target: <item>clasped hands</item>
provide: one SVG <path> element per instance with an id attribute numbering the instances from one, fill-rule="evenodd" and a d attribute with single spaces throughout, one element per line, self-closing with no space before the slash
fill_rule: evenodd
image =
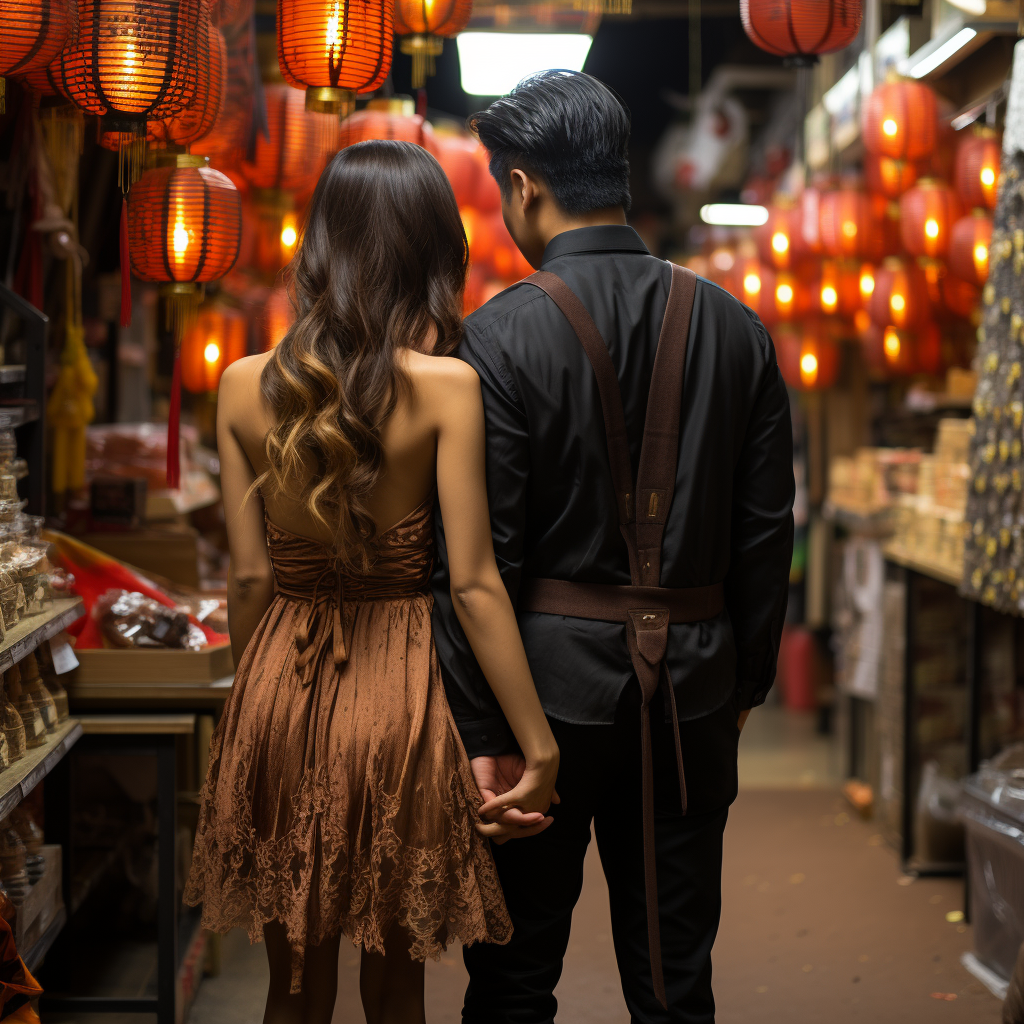
<path id="1" fill-rule="evenodd" d="M 547 828 L 555 820 L 547 813 L 551 805 L 561 802 L 554 788 L 558 770 L 558 753 L 530 763 L 520 754 L 506 754 L 494 756 L 479 756 L 470 760 L 473 775 L 484 801 L 478 810 L 483 821 L 476 825 L 477 831 L 500 845 L 512 838 L 523 838 L 535 835 Z"/>

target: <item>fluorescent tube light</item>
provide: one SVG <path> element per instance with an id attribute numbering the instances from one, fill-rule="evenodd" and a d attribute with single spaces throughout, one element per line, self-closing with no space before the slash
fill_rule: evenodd
<path id="1" fill-rule="evenodd" d="M 768 218 L 768 210 L 764 206 L 749 204 L 709 204 L 701 207 L 700 212 L 701 220 L 706 224 L 718 226 L 759 226 L 765 224 Z"/>
<path id="2" fill-rule="evenodd" d="M 943 64 L 960 49 L 976 37 L 978 31 L 969 27 L 964 27 L 952 37 L 910 68 L 908 73 L 910 77 L 918 79 L 922 78 Z"/>
<path id="3" fill-rule="evenodd" d="M 461 85 L 466 93 L 477 96 L 498 96 L 506 94 L 522 80 L 532 74 L 549 69 L 582 71 L 593 37 L 585 34 L 482 32 L 463 32 L 456 37 L 461 69 Z"/>

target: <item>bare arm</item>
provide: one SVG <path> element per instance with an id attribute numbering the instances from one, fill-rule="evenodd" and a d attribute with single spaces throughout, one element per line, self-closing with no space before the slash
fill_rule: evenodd
<path id="1" fill-rule="evenodd" d="M 438 410 L 437 482 L 441 512 L 445 523 L 452 598 L 457 616 L 481 668 L 513 732 L 527 763 L 523 779 L 512 791 L 484 804 L 480 811 L 485 814 L 504 806 L 514 806 L 525 812 L 546 812 L 553 797 L 559 752 L 535 689 L 510 599 L 495 562 L 485 481 L 485 427 L 479 380 L 473 368 L 457 360 L 446 360 L 435 403 Z"/>
<path id="2" fill-rule="evenodd" d="M 265 533 L 263 502 L 259 494 L 246 495 L 257 476 L 237 437 L 233 426 L 252 406 L 257 378 L 247 360 L 228 368 L 220 383 L 217 419 L 217 437 L 221 468 L 221 482 L 230 554 L 228 585 L 229 631 L 236 666 L 274 598 L 274 582 Z"/>

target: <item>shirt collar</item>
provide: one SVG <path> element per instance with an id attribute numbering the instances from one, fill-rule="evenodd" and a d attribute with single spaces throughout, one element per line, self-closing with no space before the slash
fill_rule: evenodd
<path id="1" fill-rule="evenodd" d="M 551 261 L 562 256 L 587 253 L 610 252 L 628 252 L 650 255 L 649 251 L 635 230 L 627 225 L 599 225 L 585 227 L 566 231 L 552 238 L 545 249 L 541 263 L 542 267 Z"/>

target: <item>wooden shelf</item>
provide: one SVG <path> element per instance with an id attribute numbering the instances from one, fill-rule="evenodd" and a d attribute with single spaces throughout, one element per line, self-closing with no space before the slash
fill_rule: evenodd
<path id="1" fill-rule="evenodd" d="M 84 603 L 80 597 L 56 599 L 52 607 L 41 613 L 23 618 L 19 623 L 7 632 L 4 642 L 0 646 L 0 672 L 6 671 L 42 644 L 61 632 L 84 614 Z"/>
<path id="2" fill-rule="evenodd" d="M 233 676 L 228 676 L 216 681 L 188 683 L 156 680 L 150 681 L 105 683 L 80 682 L 74 681 L 68 688 L 69 695 L 74 704 L 115 701 L 120 706 L 135 708 L 159 705 L 181 708 L 206 707 L 216 707 L 223 703 L 230 694 L 233 683 Z"/>
<path id="3" fill-rule="evenodd" d="M 954 571 L 948 566 L 923 560 L 906 552 L 901 548 L 891 544 L 885 546 L 883 550 L 885 558 L 892 562 L 931 578 L 958 588 L 962 581 L 962 574 Z"/>
<path id="4" fill-rule="evenodd" d="M 26 377 L 26 367 L 23 365 L 10 364 L 0 366 L 0 384 L 15 383 L 23 382 Z"/>
<path id="5" fill-rule="evenodd" d="M 29 750 L 24 757 L 0 772 L 0 819 L 5 818 L 54 767 L 83 734 L 79 721 L 72 718 L 60 725 L 55 733 L 47 737 L 47 742 L 42 746 Z"/>
<path id="6" fill-rule="evenodd" d="M 44 932 L 28 950 L 20 951 L 22 958 L 30 972 L 36 972 L 49 950 L 67 922 L 67 913 L 65 908 L 61 907 L 54 919 Z"/>
<path id="7" fill-rule="evenodd" d="M 0 428 L 14 428 L 39 419 L 39 407 L 36 402 L 32 401 L 22 404 L 0 406 Z"/>

